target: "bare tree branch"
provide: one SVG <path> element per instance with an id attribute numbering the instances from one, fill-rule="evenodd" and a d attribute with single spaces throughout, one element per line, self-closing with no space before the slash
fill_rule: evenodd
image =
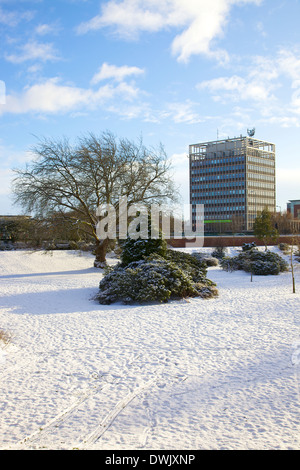
<path id="1" fill-rule="evenodd" d="M 80 220 L 80 225 L 95 241 L 99 249 L 99 258 L 105 260 L 105 248 L 107 244 L 104 240 L 99 240 L 96 230 L 97 219 L 96 212 L 98 206 L 102 204 L 111 204 L 117 209 L 121 197 L 127 196 L 129 206 L 136 203 L 144 203 L 149 205 L 153 202 L 160 203 L 174 201 L 176 192 L 170 176 L 170 164 L 162 144 L 156 149 L 149 149 L 145 147 L 141 139 L 138 143 L 125 139 L 118 139 L 110 132 L 105 132 L 98 136 L 90 134 L 78 140 L 74 146 L 67 139 L 55 140 L 45 139 L 40 141 L 37 146 L 33 148 L 34 160 L 23 169 L 15 169 L 16 176 L 13 182 L 13 189 L 16 203 L 21 204 L 25 210 L 42 218 L 46 218 L 58 213 L 67 218 Z"/>

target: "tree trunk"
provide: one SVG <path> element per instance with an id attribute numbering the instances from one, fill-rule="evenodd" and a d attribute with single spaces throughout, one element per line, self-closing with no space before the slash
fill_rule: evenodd
<path id="1" fill-rule="evenodd" d="M 109 239 L 105 239 L 103 240 L 97 240 L 96 244 L 95 253 L 96 258 L 95 259 L 94 263 L 94 267 L 100 268 L 104 268 L 107 265 L 106 260 L 106 255 L 109 243 Z"/>
<path id="2" fill-rule="evenodd" d="M 291 247 L 290 258 L 291 269 L 292 277 L 292 292 L 295 293 L 296 293 L 295 284 L 294 270 L 293 259 L 293 250 L 294 240 Z"/>

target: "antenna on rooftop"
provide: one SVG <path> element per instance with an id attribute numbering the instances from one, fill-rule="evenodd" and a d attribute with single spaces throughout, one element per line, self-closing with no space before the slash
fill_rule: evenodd
<path id="1" fill-rule="evenodd" d="M 253 137 L 255 134 L 255 128 L 251 128 L 253 129 L 247 129 L 247 133 L 249 137 Z"/>

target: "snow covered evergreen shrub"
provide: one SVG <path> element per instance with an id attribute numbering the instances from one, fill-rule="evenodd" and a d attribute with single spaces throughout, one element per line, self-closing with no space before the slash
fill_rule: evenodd
<path id="1" fill-rule="evenodd" d="M 281 242 L 278 246 L 281 251 L 285 252 L 289 252 L 290 248 L 289 244 Z"/>
<path id="2" fill-rule="evenodd" d="M 248 271 L 252 270 L 252 273 L 256 275 L 276 275 L 280 273 L 280 266 L 279 262 L 276 261 L 272 262 L 257 260 L 257 261 L 250 263 L 249 264 Z"/>
<path id="3" fill-rule="evenodd" d="M 220 247 L 216 247 L 212 253 L 212 257 L 217 258 L 219 260 L 223 259 L 226 255 L 226 248 L 222 246 L 218 246 Z"/>
<path id="4" fill-rule="evenodd" d="M 187 253 L 167 248 L 167 242 L 161 237 L 155 240 L 150 237 L 146 239 L 127 239 L 121 245 L 120 261 L 115 267 L 107 269 L 104 277 L 99 284 L 99 292 L 96 298 L 101 304 L 110 304 L 114 302 L 130 303 L 157 302 L 167 302 L 169 299 L 200 296 L 204 298 L 214 297 L 218 294 L 215 283 L 206 278 L 207 266 L 205 262 Z"/>
<path id="5" fill-rule="evenodd" d="M 1 241 L 0 244 L 0 251 L 9 251 L 14 249 L 14 247 L 12 243 L 11 242 L 5 243 Z"/>
<path id="6" fill-rule="evenodd" d="M 133 239 L 129 237 L 124 241 L 123 240 L 120 244 L 121 251 L 120 256 L 122 265 L 125 266 L 132 262 L 142 260 L 146 257 L 150 256 L 153 252 L 161 256 L 165 256 L 167 249 L 167 243 L 163 237 L 160 229 L 158 229 L 159 238 L 155 239 L 151 237 L 151 218 L 148 221 L 148 239 L 141 238 Z"/>
<path id="7" fill-rule="evenodd" d="M 153 254 L 141 260 L 132 262 L 126 265 L 120 263 L 107 274 L 101 281 L 99 285 L 99 292 L 96 298 L 101 304 L 110 304 L 114 302 L 130 303 L 159 302 L 167 302 L 171 299 L 178 298 L 199 296 L 205 298 L 216 296 L 218 292 L 214 283 L 206 278 L 205 273 L 205 269 L 202 265 L 200 270 L 197 264 L 191 264 L 182 256 L 169 253 L 174 250 L 168 250 L 166 255 L 169 259 Z"/>
<path id="8" fill-rule="evenodd" d="M 244 243 L 242 247 L 242 250 L 245 251 L 246 251 L 256 248 L 256 243 L 254 242 L 250 243 Z"/>
<path id="9" fill-rule="evenodd" d="M 181 269 L 185 272 L 188 273 L 194 282 L 200 282 L 204 280 L 206 276 L 207 272 L 207 266 L 205 262 L 201 259 L 197 259 L 191 254 L 176 250 L 168 249 L 163 257 L 167 260 L 174 263 Z"/>
<path id="10" fill-rule="evenodd" d="M 243 270 L 247 272 L 251 272 L 257 275 L 276 275 L 284 271 L 288 271 L 288 263 L 281 257 L 276 253 L 268 251 L 263 252 L 255 249 L 251 249 L 240 253 L 236 256 L 231 258 L 224 258 L 220 263 L 221 267 L 225 270 L 229 271 L 238 270 Z"/>
<path id="11" fill-rule="evenodd" d="M 220 261 L 216 258 L 207 254 L 195 251 L 195 252 L 192 253 L 192 257 L 193 256 L 205 263 L 207 267 L 216 266 L 218 266 L 219 262 Z"/>
<path id="12" fill-rule="evenodd" d="M 207 266 L 208 267 L 218 266 L 219 265 L 219 261 L 218 259 L 211 256 L 211 257 L 208 256 L 203 259 Z"/>
<path id="13" fill-rule="evenodd" d="M 150 256 L 153 252 L 161 256 L 165 256 L 167 249 L 167 244 L 165 240 L 161 238 L 155 239 L 138 239 L 136 240 L 129 238 L 121 245 L 121 252 L 120 257 L 122 265 L 125 266 L 132 262 L 142 260 L 146 257 Z"/>
<path id="14" fill-rule="evenodd" d="M 227 256 L 220 260 L 220 266 L 221 266 L 223 270 L 231 272 L 232 271 L 238 270 L 242 269 L 236 259 L 238 257 L 227 257 Z"/>

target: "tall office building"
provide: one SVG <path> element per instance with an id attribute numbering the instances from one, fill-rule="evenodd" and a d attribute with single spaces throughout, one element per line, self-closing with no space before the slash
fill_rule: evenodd
<path id="1" fill-rule="evenodd" d="M 275 163 L 275 144 L 255 139 L 253 131 L 248 133 L 247 137 L 242 136 L 228 139 L 194 144 L 189 146 L 190 184 L 190 204 L 192 204 L 192 220 L 194 227 L 196 223 L 196 204 L 204 204 L 204 210 L 205 232 L 244 231 L 251 230 L 257 213 L 267 207 L 271 212 L 275 212 L 276 208 Z"/>

